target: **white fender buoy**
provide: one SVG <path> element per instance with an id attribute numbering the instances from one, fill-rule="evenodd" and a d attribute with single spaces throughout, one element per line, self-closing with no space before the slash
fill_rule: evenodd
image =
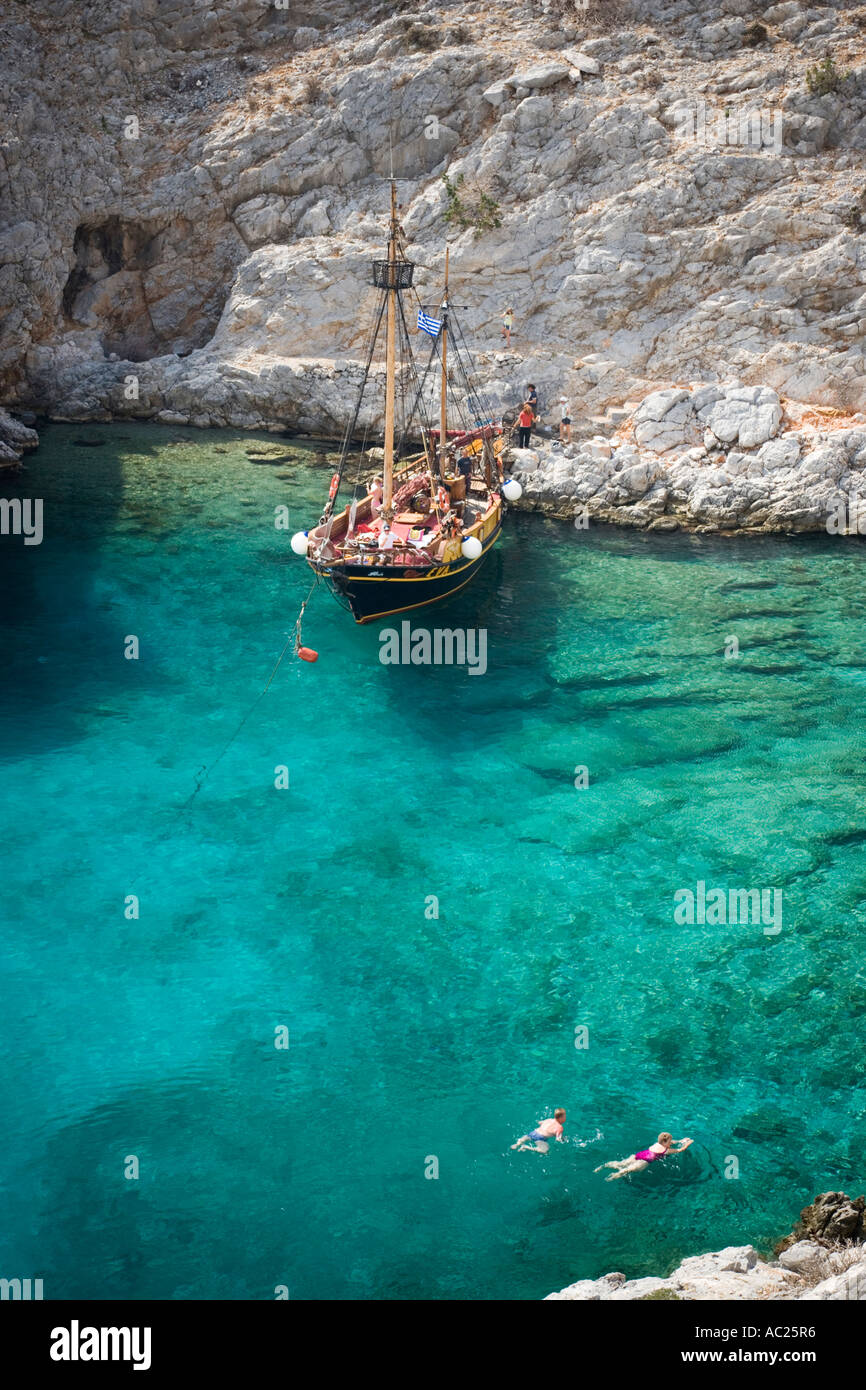
<path id="1" fill-rule="evenodd" d="M 523 489 L 520 483 L 512 479 L 508 479 L 504 484 L 502 488 L 502 493 L 506 500 L 510 502 L 516 502 L 522 495 Z"/>
<path id="2" fill-rule="evenodd" d="M 461 547 L 461 551 L 464 558 L 468 560 L 474 560 L 480 557 L 483 551 L 483 547 L 482 542 L 476 537 L 470 536 L 463 540 Z"/>
<path id="3" fill-rule="evenodd" d="M 308 549 L 308 536 L 306 532 L 301 531 L 293 535 L 290 542 L 293 552 L 299 556 L 306 556 Z"/>

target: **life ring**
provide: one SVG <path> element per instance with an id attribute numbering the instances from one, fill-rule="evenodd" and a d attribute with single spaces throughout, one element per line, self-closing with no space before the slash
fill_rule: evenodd
<path id="1" fill-rule="evenodd" d="M 332 478 L 329 490 L 329 501 L 333 501 L 336 495 L 340 481 L 340 477 L 339 473 L 335 473 Z"/>
<path id="2" fill-rule="evenodd" d="M 440 511 L 447 512 L 450 505 L 450 495 L 445 487 L 439 486 L 437 494 L 437 500 Z"/>

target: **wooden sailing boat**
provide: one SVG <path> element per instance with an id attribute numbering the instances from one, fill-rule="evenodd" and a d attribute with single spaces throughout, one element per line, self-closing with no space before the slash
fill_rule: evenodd
<path id="1" fill-rule="evenodd" d="M 464 588 L 477 573 L 499 536 L 506 497 L 514 501 L 521 493 L 517 482 L 504 482 L 500 457 L 505 443 L 501 425 L 483 411 L 456 339 L 452 336 L 446 251 L 445 289 L 438 320 L 425 318 L 433 341 L 428 371 L 438 354 L 441 376 L 438 429 L 429 419 L 414 427 L 407 415 L 398 441 L 394 412 L 397 387 L 396 340 L 399 333 L 404 355 L 399 386 L 416 386 L 413 412 L 423 411 L 423 385 L 410 346 L 402 296 L 412 288 L 414 265 L 402 255 L 402 235 L 398 223 L 395 185 L 392 178 L 390 227 L 386 259 L 373 262 L 373 282 L 380 290 L 378 313 L 354 416 L 348 427 L 325 509 L 318 526 L 293 538 L 293 547 L 351 611 L 357 623 L 366 623 L 442 600 Z M 385 322 L 386 359 L 382 472 L 338 512 L 336 506 L 383 318 Z M 449 336 L 453 355 L 467 385 L 466 397 L 473 416 L 462 428 L 448 430 Z M 423 444 L 423 453 L 402 457 L 404 444 L 414 437 Z"/>

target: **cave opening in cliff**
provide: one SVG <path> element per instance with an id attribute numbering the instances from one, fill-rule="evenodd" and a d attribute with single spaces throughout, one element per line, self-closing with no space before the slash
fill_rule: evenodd
<path id="1" fill-rule="evenodd" d="M 226 277 L 199 256 L 192 267 L 194 230 L 184 217 L 161 223 L 110 216 L 100 221 L 79 224 L 73 237 L 73 263 L 62 294 L 62 309 L 68 328 L 95 330 L 104 354 L 140 362 L 165 353 L 187 354 L 208 341 L 220 316 L 227 291 Z"/>

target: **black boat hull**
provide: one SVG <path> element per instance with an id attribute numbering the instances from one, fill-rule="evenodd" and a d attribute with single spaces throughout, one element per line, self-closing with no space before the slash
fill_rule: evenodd
<path id="1" fill-rule="evenodd" d="M 474 560 L 459 559 L 427 569 L 397 566 L 332 566 L 310 562 L 315 571 L 325 579 L 338 599 L 350 610 L 357 623 L 364 624 L 443 601 L 469 584 L 486 560 L 501 530 L 500 522 L 485 540 L 482 554 Z"/>

